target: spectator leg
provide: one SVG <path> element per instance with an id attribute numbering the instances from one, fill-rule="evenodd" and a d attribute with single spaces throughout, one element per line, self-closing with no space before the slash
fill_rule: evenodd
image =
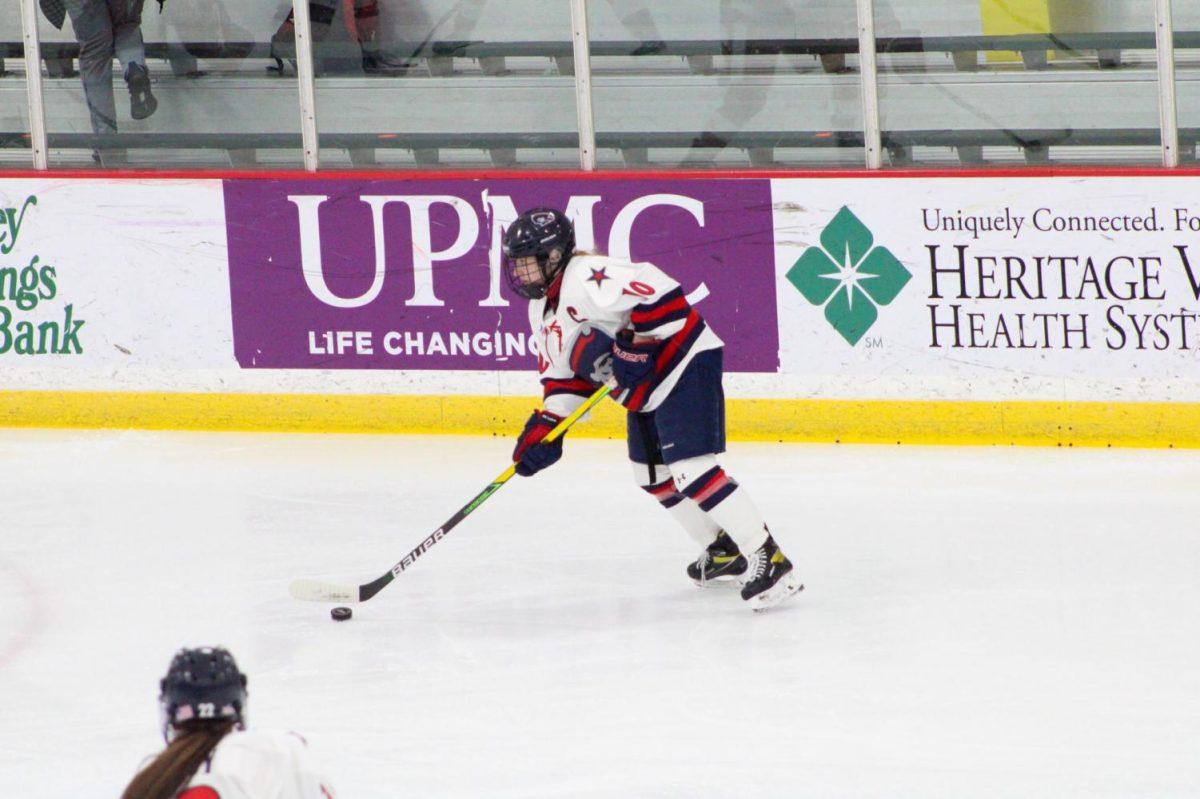
<path id="1" fill-rule="evenodd" d="M 892 166 L 909 166 L 913 163 L 912 147 L 908 145 L 893 143 L 886 143 L 885 146 L 889 156 L 889 160 Z"/>
<path id="2" fill-rule="evenodd" d="M 845 53 L 820 53 L 819 59 L 823 72 L 829 74 L 840 74 L 847 71 L 846 58 Z"/>
<path id="3" fill-rule="evenodd" d="M 1050 160 L 1048 146 L 1041 143 L 1029 143 L 1022 148 L 1027 165 L 1041 165 L 1048 164 Z"/>
<path id="4" fill-rule="evenodd" d="M 53 78 L 69 78 L 76 77 L 80 74 L 73 67 L 73 59 L 70 57 L 49 56 L 44 58 L 48 77 Z"/>
<path id="5" fill-rule="evenodd" d="M 190 77 L 202 75 L 197 58 L 189 53 L 182 44 L 170 43 L 167 50 L 167 58 L 172 74 L 176 77 Z"/>
<path id="6" fill-rule="evenodd" d="M 130 64 L 138 64 L 143 67 L 147 66 L 141 24 L 141 17 L 144 0 L 107 0 L 111 10 L 112 30 L 115 53 L 126 72 Z"/>
<path id="7" fill-rule="evenodd" d="M 117 131 L 115 103 L 113 88 L 113 61 L 114 53 L 112 24 L 106 0 L 66 0 L 66 6 L 80 47 L 79 68 L 93 132 L 97 134 L 108 134 Z"/>
<path id="8" fill-rule="evenodd" d="M 364 72 L 369 73 L 374 66 L 380 62 L 380 45 L 378 39 L 379 7 L 379 0 L 354 0 L 353 5 L 354 24 L 352 33 L 360 48 L 360 53 Z"/>

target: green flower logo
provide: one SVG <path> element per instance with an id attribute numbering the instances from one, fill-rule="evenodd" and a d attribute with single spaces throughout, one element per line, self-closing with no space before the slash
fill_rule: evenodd
<path id="1" fill-rule="evenodd" d="M 855 345 L 878 318 L 877 306 L 888 305 L 911 279 L 911 274 L 889 250 L 882 246 L 874 247 L 873 233 L 844 205 L 824 229 L 820 237 L 821 246 L 807 248 L 785 276 L 810 303 L 824 307 L 826 320 L 849 344 Z"/>

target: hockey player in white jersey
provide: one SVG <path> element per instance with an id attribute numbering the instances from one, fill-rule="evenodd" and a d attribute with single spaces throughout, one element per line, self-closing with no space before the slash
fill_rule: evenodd
<path id="1" fill-rule="evenodd" d="M 306 742 L 295 733 L 245 730 L 246 676 L 240 672 L 230 652 L 219 648 L 182 649 L 174 655 L 166 676 L 161 681 L 160 705 L 163 716 L 163 734 L 169 746 L 143 766 L 122 795 L 122 799 L 335 799 L 328 782 L 309 765 Z"/>
<path id="2" fill-rule="evenodd" d="M 745 490 L 722 469 L 715 456 L 725 450 L 724 396 L 721 383 L 723 343 L 687 301 L 679 284 L 656 266 L 575 251 L 574 227 L 560 211 L 538 207 L 521 215 L 505 232 L 502 246 L 508 283 L 516 293 L 531 300 L 530 319 L 539 349 L 538 366 L 543 387 L 543 408 L 530 415 L 512 455 L 519 475 L 530 476 L 561 458 L 562 437 L 549 444 L 541 440 L 611 375 L 619 389 L 613 395 L 627 410 L 627 445 L 638 484 L 660 502 L 704 550 L 686 572 L 699 585 L 713 580 L 741 582 L 741 597 L 755 610 L 767 609 L 803 588 L 789 560 L 784 555 Z"/>

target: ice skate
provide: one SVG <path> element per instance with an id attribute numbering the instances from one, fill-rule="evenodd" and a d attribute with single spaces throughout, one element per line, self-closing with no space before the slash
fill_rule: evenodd
<path id="1" fill-rule="evenodd" d="M 741 597 L 757 612 L 763 611 L 775 606 L 791 595 L 803 590 L 803 586 L 795 572 L 791 563 L 784 555 L 770 535 L 765 543 L 751 554 L 748 562 L 747 575 L 741 591 Z"/>
<path id="2" fill-rule="evenodd" d="M 738 577 L 746 572 L 747 564 L 745 557 L 741 554 L 736 543 L 722 530 L 713 542 L 701 554 L 696 561 L 687 566 L 687 575 L 699 586 L 703 586 L 708 582 L 734 583 Z"/>

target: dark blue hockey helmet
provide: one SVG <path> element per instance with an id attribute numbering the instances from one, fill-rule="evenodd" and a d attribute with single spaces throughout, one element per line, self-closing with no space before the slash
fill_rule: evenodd
<path id="1" fill-rule="evenodd" d="M 540 207 L 525 211 L 508 227 L 503 236 L 502 249 L 505 272 L 510 286 L 518 295 L 531 299 L 543 298 L 554 279 L 566 266 L 575 250 L 575 235 L 573 225 L 565 215 L 555 209 Z M 517 263 L 531 256 L 536 258 L 537 270 L 532 275 L 528 268 Z"/>
<path id="2" fill-rule="evenodd" d="M 170 729 L 193 721 L 231 720 L 239 725 L 244 724 L 247 678 L 239 669 L 231 653 L 222 647 L 204 647 L 178 650 L 172 658 L 167 674 L 160 682 L 160 706 L 163 714 L 164 736 L 170 739 Z"/>

